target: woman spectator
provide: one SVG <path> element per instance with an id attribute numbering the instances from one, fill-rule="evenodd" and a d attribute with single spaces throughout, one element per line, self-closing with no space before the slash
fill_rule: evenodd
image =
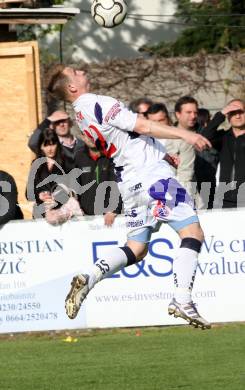
<path id="1" fill-rule="evenodd" d="M 52 194 L 59 183 L 64 183 L 66 170 L 65 161 L 62 152 L 62 148 L 58 137 L 56 133 L 53 129 L 47 128 L 41 133 L 39 140 L 35 158 L 32 163 L 28 179 L 27 192 L 27 199 L 35 202 L 33 209 L 33 217 L 36 218 L 44 216 L 46 209 L 52 208 L 60 206 L 55 200 Z"/>

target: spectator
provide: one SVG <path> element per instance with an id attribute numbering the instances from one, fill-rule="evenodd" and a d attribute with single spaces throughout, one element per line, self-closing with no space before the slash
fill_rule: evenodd
<path id="1" fill-rule="evenodd" d="M 211 119 L 211 116 L 209 110 L 205 108 L 198 108 L 198 113 L 197 118 L 198 130 L 199 128 L 201 129 L 205 128 L 207 126 Z"/>
<path id="2" fill-rule="evenodd" d="M 167 152 L 171 155 L 179 155 L 179 163 L 176 169 L 176 177 L 178 181 L 182 184 L 193 197 L 195 196 L 193 185 L 194 166 L 195 156 L 195 151 L 192 145 L 188 144 L 186 141 L 179 139 L 172 140 L 167 140 L 166 145 Z M 187 130 L 194 131 L 196 130 L 197 120 L 198 104 L 196 100 L 192 97 L 188 96 L 184 96 L 177 101 L 175 105 L 175 113 L 177 120 L 176 126 Z"/>
<path id="3" fill-rule="evenodd" d="M 137 113 L 142 116 L 146 113 L 149 108 L 153 103 L 151 99 L 145 97 L 141 97 L 141 98 L 136 99 L 132 101 L 131 102 L 129 105 L 129 109 L 134 112 Z"/>
<path id="4" fill-rule="evenodd" d="M 165 104 L 161 103 L 154 103 L 147 109 L 149 110 L 145 113 L 145 117 L 150 120 L 168 125 L 172 125 L 172 122 L 169 116 L 169 114 Z M 179 156 L 175 154 L 171 154 L 166 153 L 164 159 L 171 165 L 176 169 L 179 163 Z M 157 140 L 163 145 L 165 145 L 166 144 L 166 140 L 162 139 Z"/>
<path id="5" fill-rule="evenodd" d="M 74 160 L 76 151 L 84 147 L 84 145 L 82 141 L 71 133 L 71 130 L 73 123 L 71 119 L 67 113 L 63 111 L 54 111 L 51 115 L 44 119 L 44 121 L 39 124 L 38 128 L 34 130 L 34 131 L 30 137 L 28 144 L 29 147 L 35 154 L 37 151 L 39 143 L 39 139 L 42 133 L 45 129 L 49 127 L 55 130 L 59 138 L 59 140 L 62 146 L 64 157 L 66 160 L 66 165 L 68 170 L 71 170 L 74 166 Z"/>
<path id="6" fill-rule="evenodd" d="M 30 201 L 35 201 L 33 212 L 33 217 L 35 218 L 45 216 L 46 209 L 54 207 L 55 203 L 57 204 L 53 198 L 52 194 L 57 186 L 58 182 L 64 183 L 64 174 L 67 170 L 65 165 L 65 161 L 63 157 L 63 149 L 56 133 L 53 129 L 47 128 L 40 133 L 36 155 L 36 157 L 32 163 L 30 173 L 28 178 L 27 193 L 27 199 Z"/>
<path id="7" fill-rule="evenodd" d="M 201 151 L 201 152 L 196 151 L 196 156 L 194 164 L 194 178 L 197 184 L 197 189 L 199 193 L 201 192 L 202 201 L 204 202 L 204 207 L 208 209 L 212 209 L 213 205 L 216 187 L 216 175 L 219 158 L 217 150 L 213 148 L 209 148 L 211 149 Z M 197 122 L 197 127 L 196 131 L 201 134 L 203 134 L 204 128 L 209 125 L 210 119 L 210 113 L 208 109 L 203 108 L 198 109 Z"/>
<path id="8" fill-rule="evenodd" d="M 24 218 L 21 209 L 18 204 L 18 193 L 16 183 L 13 177 L 7 172 L 0 170 L 0 226 L 12 220 L 19 220 Z"/>
<path id="9" fill-rule="evenodd" d="M 118 187 L 116 182 L 116 178 L 114 172 L 114 167 L 110 160 L 105 157 L 95 146 L 93 142 L 84 134 L 81 137 L 86 146 L 83 151 L 78 151 L 75 157 L 76 167 L 82 171 L 77 181 L 82 187 L 90 183 L 91 183 L 90 188 L 79 196 L 78 198 L 81 208 L 85 215 L 99 215 L 104 214 L 104 221 L 106 226 L 111 226 L 113 223 L 117 214 L 121 213 L 122 207 L 122 202 Z M 110 182 L 106 187 L 102 186 L 104 182 Z M 114 208 L 110 209 L 110 204 Z M 108 211 L 104 212 L 108 207 L 109 207 Z"/>
<path id="10" fill-rule="evenodd" d="M 217 112 L 202 133 L 204 135 L 209 138 L 213 146 L 219 152 L 220 170 L 219 186 L 216 192 L 215 207 L 229 208 L 244 207 L 245 203 L 244 188 L 245 184 L 245 102 L 240 99 L 234 99 L 225 106 L 221 112 Z M 218 130 L 218 127 L 227 119 L 231 127 L 227 131 L 223 130 Z"/>
<path id="11" fill-rule="evenodd" d="M 153 103 L 148 109 L 145 115 L 148 119 L 162 123 L 167 125 L 171 125 L 172 123 L 169 113 L 166 106 L 162 103 Z"/>

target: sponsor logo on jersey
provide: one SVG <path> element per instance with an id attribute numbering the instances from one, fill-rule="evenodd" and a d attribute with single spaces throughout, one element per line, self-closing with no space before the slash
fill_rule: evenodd
<path id="1" fill-rule="evenodd" d="M 82 121 L 84 118 L 83 114 L 79 111 L 79 112 L 76 113 L 76 120 L 78 121 Z"/>
<path id="2" fill-rule="evenodd" d="M 109 119 L 114 120 L 115 118 L 121 110 L 120 103 L 118 102 L 114 104 L 106 115 L 105 118 L 105 122 L 108 123 Z"/>
<path id="3" fill-rule="evenodd" d="M 160 219 L 164 219 L 169 215 L 170 211 L 170 210 L 166 205 L 166 204 L 159 200 L 158 201 L 153 210 L 153 216 L 156 218 Z"/>
<path id="4" fill-rule="evenodd" d="M 126 225 L 128 228 L 133 227 L 140 227 L 144 225 L 144 221 L 142 220 L 138 220 L 134 221 L 128 221 L 126 224 Z"/>
<path id="5" fill-rule="evenodd" d="M 137 213 L 135 209 L 132 209 L 125 212 L 125 217 L 132 217 L 133 218 L 137 217 L 138 214 Z"/>
<path id="6" fill-rule="evenodd" d="M 137 184 L 131 187 L 129 187 L 129 191 L 132 192 L 138 191 L 138 190 L 142 188 L 142 183 L 137 183 Z"/>

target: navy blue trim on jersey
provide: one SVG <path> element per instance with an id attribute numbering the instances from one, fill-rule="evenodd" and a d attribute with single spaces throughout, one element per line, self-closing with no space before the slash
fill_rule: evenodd
<path id="1" fill-rule="evenodd" d="M 102 124 L 103 120 L 102 108 L 99 103 L 96 102 L 94 109 L 94 114 L 97 120 L 100 125 Z"/>
<path id="2" fill-rule="evenodd" d="M 180 203 L 190 203 L 191 199 L 184 187 L 182 187 L 180 183 L 174 178 L 170 178 L 166 179 L 161 179 L 156 182 L 152 184 L 148 191 L 149 194 L 153 199 L 160 200 L 165 204 L 171 209 L 175 207 Z M 173 195 L 171 199 L 171 200 L 166 197 L 167 193 L 169 193 Z"/>
<path id="3" fill-rule="evenodd" d="M 135 139 L 139 137 L 141 135 L 138 133 L 133 131 L 129 131 L 127 132 L 128 134 L 130 139 Z"/>

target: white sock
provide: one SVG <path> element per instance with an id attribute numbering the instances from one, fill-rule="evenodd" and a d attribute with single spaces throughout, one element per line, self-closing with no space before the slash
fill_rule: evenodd
<path id="1" fill-rule="evenodd" d="M 174 259 L 173 266 L 174 283 L 175 287 L 174 292 L 174 296 L 177 302 L 184 304 L 189 302 L 192 300 L 191 295 L 196 273 L 198 252 L 194 250 L 184 247 L 180 247 L 177 254 L 176 258 Z"/>
<path id="2" fill-rule="evenodd" d="M 121 269 L 126 266 L 128 262 L 128 258 L 126 254 L 121 248 L 117 247 L 117 248 L 110 249 L 106 255 L 105 258 L 98 259 L 95 263 L 89 276 L 89 280 L 88 287 L 89 285 L 89 290 L 93 288 L 95 284 L 104 279 L 110 276 Z"/>

